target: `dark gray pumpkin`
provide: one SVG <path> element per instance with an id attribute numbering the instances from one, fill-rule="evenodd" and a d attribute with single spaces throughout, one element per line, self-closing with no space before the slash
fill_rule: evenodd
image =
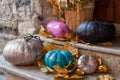
<path id="1" fill-rule="evenodd" d="M 86 21 L 80 24 L 77 28 L 77 33 L 80 39 L 84 40 L 86 42 L 95 43 L 100 42 L 104 42 L 112 40 L 115 36 L 115 32 L 116 32 L 115 26 L 111 23 L 109 22 L 105 22 L 95 21 L 89 20 L 91 21 Z"/>

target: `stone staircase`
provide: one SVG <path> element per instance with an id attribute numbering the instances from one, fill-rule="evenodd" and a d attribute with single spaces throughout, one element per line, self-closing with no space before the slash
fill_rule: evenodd
<path id="1" fill-rule="evenodd" d="M 108 66 L 109 70 L 109 72 L 105 74 L 111 73 L 112 74 L 116 77 L 116 80 L 120 80 L 120 38 L 116 38 L 112 43 L 114 44 L 111 46 L 109 46 L 105 47 L 107 46 L 93 45 L 93 44 L 91 45 L 79 43 L 76 44 L 72 42 L 69 43 L 71 44 L 75 44 L 78 48 L 79 46 L 79 53 L 82 54 L 86 54 L 86 50 L 87 51 L 89 50 L 93 52 L 102 58 L 105 65 L 106 64 Z M 18 66 L 14 66 L 5 60 L 1 54 L 0 59 L 0 67 L 2 71 L 5 75 L 6 76 L 6 80 L 54 80 L 53 75 L 52 77 L 52 73 L 51 75 L 47 75 L 41 72 L 37 66 L 29 66 L 25 67 L 21 66 L 22 67 Z M 63 41 L 58 41 L 48 38 L 46 38 L 42 36 L 40 36 L 42 41 L 45 41 L 55 43 L 61 45 L 65 44 L 64 43 Z M 85 80 L 97 80 L 96 77 L 101 74 L 94 73 L 96 74 L 86 75 L 84 79 Z"/>

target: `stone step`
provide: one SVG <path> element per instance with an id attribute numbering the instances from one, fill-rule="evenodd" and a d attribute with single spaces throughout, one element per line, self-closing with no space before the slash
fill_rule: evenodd
<path id="1" fill-rule="evenodd" d="M 113 43 L 112 46 L 103 46 L 92 44 L 91 45 L 80 43 L 69 42 L 70 44 L 75 45 L 79 48 L 79 53 L 82 54 L 86 54 L 88 50 L 92 51 L 94 53 L 99 56 L 103 59 L 103 63 L 108 66 L 110 74 L 111 73 L 120 74 L 120 64 L 119 66 L 120 62 L 120 38 L 117 38 L 113 40 L 112 43 Z M 51 42 L 56 44 L 63 45 L 64 43 L 64 41 L 57 41 L 53 39 L 44 37 L 45 36 L 40 36 L 41 40 L 44 41 Z"/>
<path id="2" fill-rule="evenodd" d="M 46 74 L 42 73 L 38 67 L 36 66 L 13 66 L 12 64 L 5 60 L 3 56 L 1 54 L 0 59 L 0 67 L 3 73 L 5 74 L 6 80 L 54 80 L 53 75 L 51 74 Z M 102 74 L 98 74 L 94 73 L 96 74 L 86 75 L 84 79 L 80 79 L 83 80 L 97 80 L 97 76 Z M 120 80 L 120 75 L 116 74 L 113 74 L 116 79 L 116 80 Z"/>
<path id="3" fill-rule="evenodd" d="M 0 74 L 0 80 L 6 80 L 5 76 L 1 73 Z"/>
<path id="4" fill-rule="evenodd" d="M 120 62 L 120 38 L 118 38 L 113 41 L 113 45 L 111 46 L 106 47 L 106 46 L 95 45 L 95 44 L 90 45 L 81 43 L 76 43 L 70 42 L 68 43 L 76 45 L 79 49 L 79 53 L 82 54 L 86 54 L 86 51 L 89 50 L 90 50 L 101 57 L 102 57 L 104 64 L 106 64 L 107 65 L 109 69 L 109 73 L 113 74 L 116 78 L 116 80 L 120 80 L 120 64 L 119 66 Z M 0 67 L 2 71 L 5 75 L 7 80 L 49 80 L 47 79 L 52 80 L 54 80 L 52 73 L 51 75 L 47 75 L 41 72 L 39 68 L 36 66 L 26 66 L 28 67 L 23 66 L 19 67 L 21 66 L 14 66 L 10 63 L 5 60 L 1 54 L 0 59 Z M 44 41 L 51 42 L 61 45 L 65 44 L 64 43 L 64 41 L 57 41 L 50 38 L 46 38 L 42 36 L 40 36 L 41 40 Z M 94 73 L 96 74 L 86 75 L 84 79 L 85 80 L 96 80 L 96 77 L 100 74 L 98 74 Z"/>

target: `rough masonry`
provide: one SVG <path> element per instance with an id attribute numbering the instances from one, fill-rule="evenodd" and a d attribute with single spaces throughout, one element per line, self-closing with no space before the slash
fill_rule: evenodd
<path id="1" fill-rule="evenodd" d="M 31 34 L 35 31 L 39 29 L 40 25 L 44 25 L 49 21 L 53 19 L 56 19 L 56 15 L 55 17 L 52 13 L 52 6 L 46 1 L 48 0 L 0 0 L 0 25 L 3 27 L 11 27 L 15 29 L 18 29 L 18 33 L 22 35 L 24 34 L 31 33 Z"/>

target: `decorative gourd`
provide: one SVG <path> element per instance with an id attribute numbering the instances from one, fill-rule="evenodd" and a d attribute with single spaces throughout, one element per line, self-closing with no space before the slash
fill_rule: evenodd
<path id="1" fill-rule="evenodd" d="M 47 66 L 51 68 L 53 68 L 53 66 L 57 65 L 61 67 L 62 67 L 66 66 L 69 62 L 73 62 L 74 60 L 72 55 L 69 51 L 65 50 L 52 50 L 48 52 L 47 52 L 44 57 L 44 61 Z"/>
<path id="2" fill-rule="evenodd" d="M 37 39 L 37 36 L 33 36 L 32 35 L 25 37 L 26 38 L 11 40 L 13 41 L 8 42 L 3 51 L 3 55 L 5 58 L 7 60 L 13 64 L 16 65 L 30 65 L 34 63 L 35 58 L 39 56 L 41 52 L 42 46 L 42 45 L 41 41 Z"/>
<path id="3" fill-rule="evenodd" d="M 70 31 L 68 27 L 65 23 L 54 20 L 52 21 L 51 21 L 47 24 L 46 28 L 48 32 L 49 30 L 52 34 L 53 35 L 58 38 L 64 38 L 66 36 L 64 35 L 70 32 Z"/>
<path id="4" fill-rule="evenodd" d="M 96 58 L 92 56 L 88 55 L 83 55 L 79 57 L 78 62 L 78 68 L 85 72 L 86 74 L 90 74 L 96 71 L 98 64 L 98 62 Z"/>
<path id="5" fill-rule="evenodd" d="M 103 42 L 112 40 L 115 36 L 115 31 L 116 31 L 115 27 L 112 23 L 108 22 L 93 21 L 86 21 L 82 23 L 77 27 L 77 33 L 80 39 L 82 39 L 86 42 L 95 43 L 99 42 Z"/>

